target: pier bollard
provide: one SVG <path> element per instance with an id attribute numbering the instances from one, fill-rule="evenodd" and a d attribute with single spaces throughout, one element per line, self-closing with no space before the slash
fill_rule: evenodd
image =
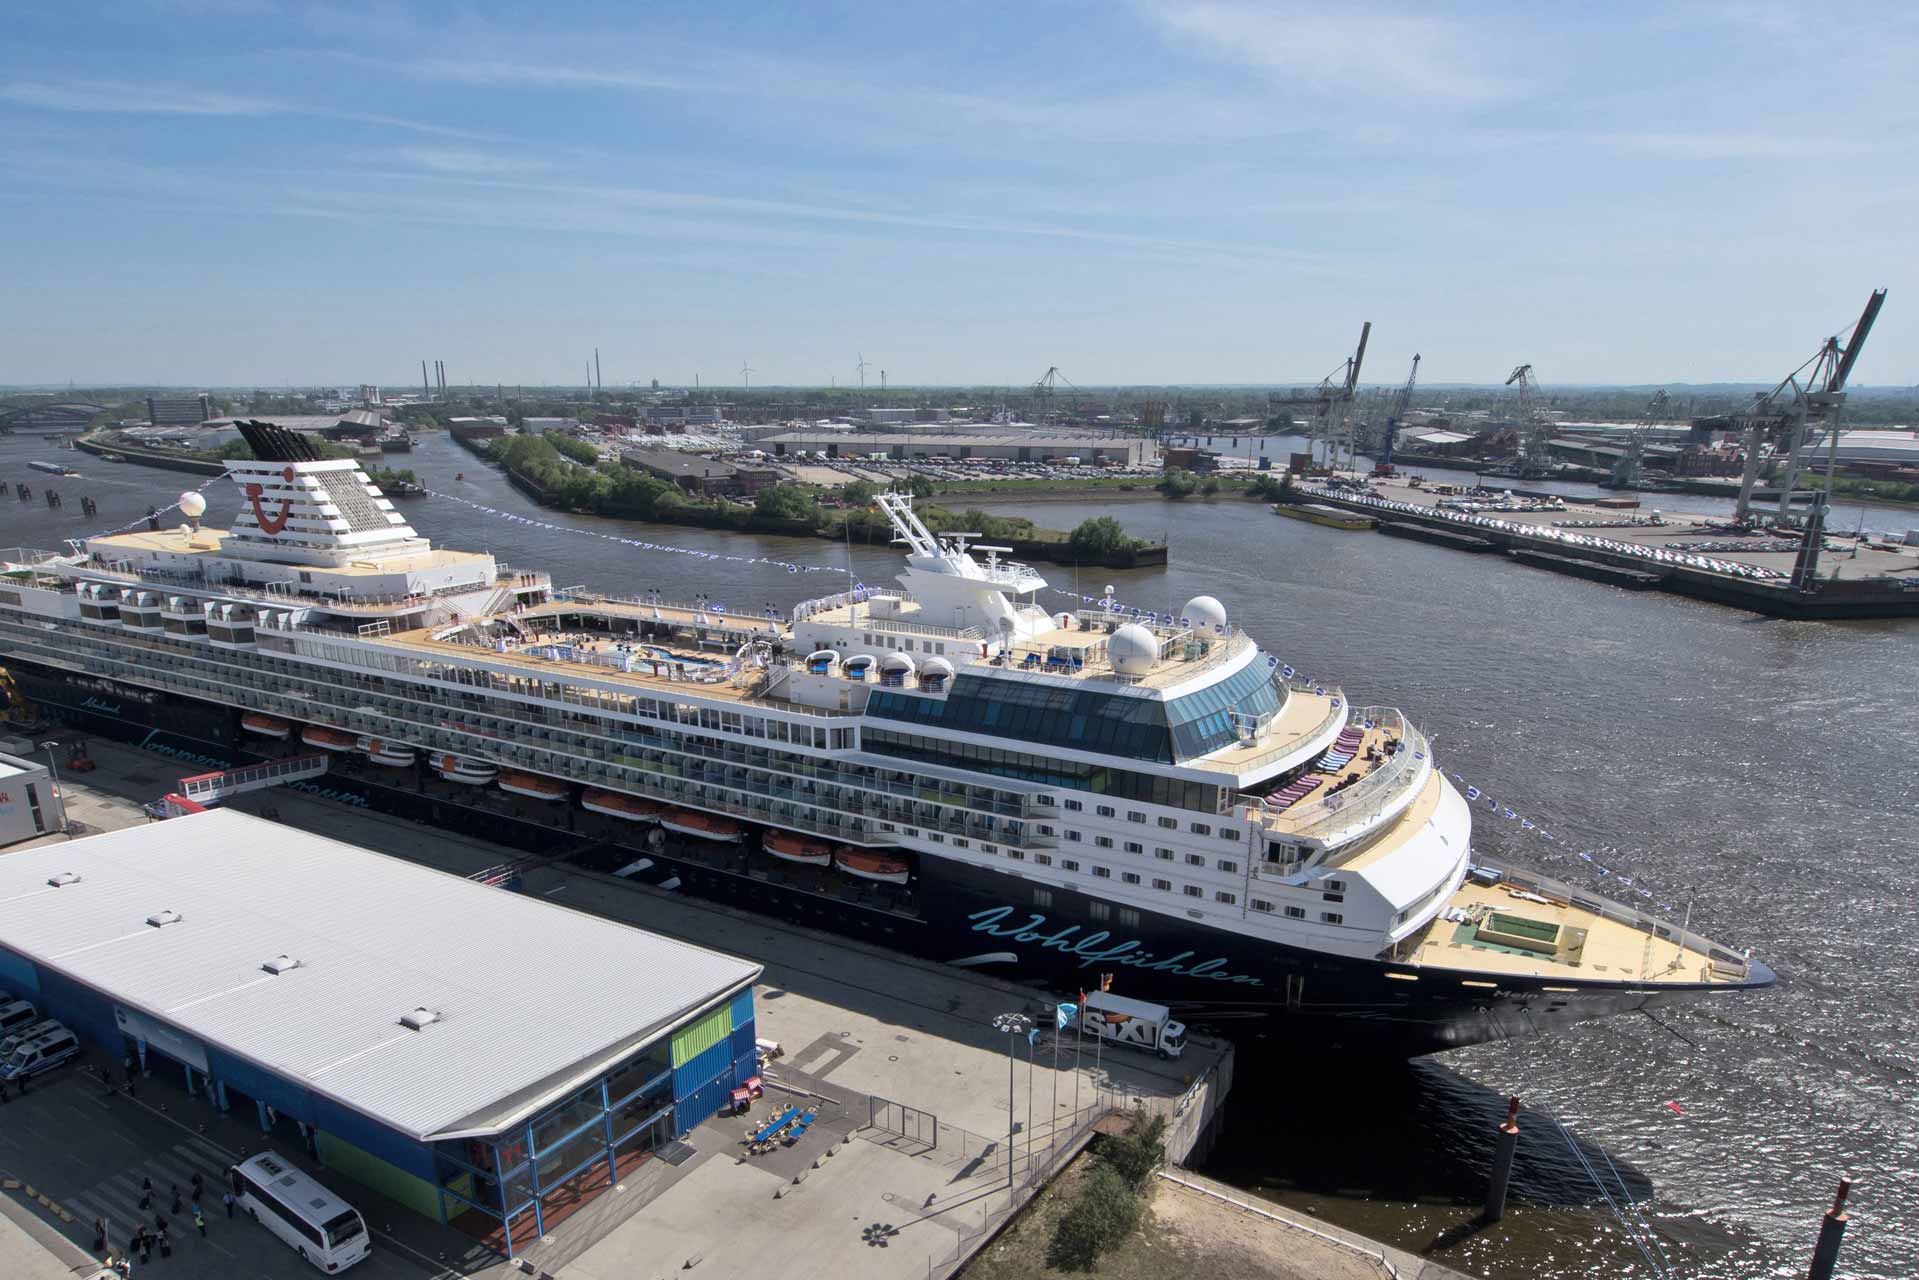
<path id="1" fill-rule="evenodd" d="M 1488 1225 L 1500 1221 L 1503 1216 L 1519 1131 L 1517 1121 L 1520 1099 L 1516 1096 L 1510 1096 L 1508 1114 L 1504 1122 L 1498 1127 L 1492 1171 L 1481 1221 Z"/>
<path id="2" fill-rule="evenodd" d="M 1851 1179 L 1849 1175 L 1840 1180 L 1832 1208 L 1824 1215 L 1807 1280 L 1831 1280 L 1849 1216 L 1844 1207 L 1850 1189 Z"/>

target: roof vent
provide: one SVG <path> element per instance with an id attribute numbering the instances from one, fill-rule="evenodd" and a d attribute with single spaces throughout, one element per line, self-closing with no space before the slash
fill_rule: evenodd
<path id="1" fill-rule="evenodd" d="M 440 1020 L 440 1014 L 436 1011 L 421 1007 L 403 1015 L 399 1020 L 402 1025 L 414 1030 L 419 1031 Z"/>
<path id="2" fill-rule="evenodd" d="M 302 966 L 301 962 L 286 954 L 276 956 L 264 963 L 261 967 L 270 974 L 279 975 Z"/>
<path id="3" fill-rule="evenodd" d="M 182 918 L 178 912 L 169 909 L 157 912 L 146 917 L 146 923 L 150 926 L 158 928 L 180 922 Z"/>
<path id="4" fill-rule="evenodd" d="M 64 871 L 56 874 L 48 878 L 47 883 L 51 886 L 56 888 L 79 882 L 82 878 L 79 874 L 69 871 Z"/>

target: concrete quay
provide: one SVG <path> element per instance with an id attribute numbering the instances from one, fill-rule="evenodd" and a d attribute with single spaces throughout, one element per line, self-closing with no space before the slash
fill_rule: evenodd
<path id="1" fill-rule="evenodd" d="M 769 1091 L 748 1116 L 711 1118 L 690 1135 L 687 1159 L 647 1161 L 616 1190 L 588 1202 L 511 1265 L 464 1234 L 413 1213 L 342 1177 L 316 1170 L 365 1212 L 376 1233 L 374 1274 L 503 1277 L 529 1273 L 593 1280 L 671 1273 L 692 1265 L 704 1276 L 759 1276 L 777 1256 L 782 1274 L 835 1280 L 952 1274 L 1088 1143 L 1100 1117 L 1139 1106 L 1171 1117 L 1169 1147 L 1177 1158 L 1202 1149 L 1231 1082 L 1232 1046 L 1196 1036 L 1180 1061 L 1053 1037 L 1051 994 L 569 866 L 526 859 L 516 851 L 282 789 L 239 797 L 237 807 L 274 810 L 281 822 L 465 876 L 518 862 L 523 893 L 755 959 L 767 967 L 756 993 L 763 1036 L 783 1046 L 766 1073 Z M 138 1100 L 99 1097 L 96 1047 L 86 1067 L 65 1070 L 11 1105 L 10 1123 L 52 1109 L 0 1142 L 0 1172 L 36 1186 L 58 1210 L 13 1202 L 77 1250 L 91 1245 L 90 1223 L 131 1166 L 172 1159 L 186 1129 L 193 1158 L 210 1168 L 258 1147 L 249 1118 L 222 1114 L 164 1077 L 143 1083 Z M 97 769 L 61 778 L 68 819 L 81 836 L 147 822 L 141 804 L 173 788 L 187 767 L 160 755 L 96 738 L 87 744 Z M 791 1102 L 819 1112 L 812 1132 L 796 1146 L 750 1156 L 747 1126 Z M 49 1261 L 29 1234 L 0 1231 L 0 1272 L 25 1275 Z M 248 1274 L 299 1275 L 291 1252 L 246 1241 Z M 78 1108 L 102 1131 L 84 1150 L 59 1141 L 65 1114 Z M 993 1016 L 1024 1011 L 1042 1030 L 1033 1044 L 992 1029 Z M 242 1222 L 222 1232 L 222 1253 L 260 1229 Z M 529 963 L 589 963 L 574 957 L 529 957 Z M 1009 1046 L 1014 1136 L 1008 1143 Z M 53 834 L 14 848 L 60 842 Z"/>
<path id="2" fill-rule="evenodd" d="M 1431 486 L 1413 487 L 1404 476 L 1383 479 L 1355 475 L 1368 492 L 1302 487 L 1301 499 L 1379 518 L 1381 532 L 1479 552 L 1500 551 L 1520 563 L 1637 590 L 1659 590 L 1780 617 L 1826 619 L 1919 616 L 1919 547 L 1856 543 L 1828 529 L 1814 588 L 1802 592 L 1787 584 L 1797 557 L 1796 550 L 1741 551 L 1704 545 L 1794 541 L 1757 533 L 1728 536 L 1723 518 L 1664 511 L 1659 526 L 1622 523 L 1658 511 L 1657 495 L 1645 495 L 1638 510 L 1599 507 L 1563 494 L 1564 511 L 1491 511 L 1480 513 L 1494 525 L 1465 523 L 1458 513 L 1441 509 Z M 1572 543 L 1554 534 L 1582 535 L 1630 547 L 1701 556 L 1772 571 L 1783 577 L 1769 580 L 1646 557 L 1627 549 Z M 1490 488 L 1524 487 L 1492 480 Z"/>

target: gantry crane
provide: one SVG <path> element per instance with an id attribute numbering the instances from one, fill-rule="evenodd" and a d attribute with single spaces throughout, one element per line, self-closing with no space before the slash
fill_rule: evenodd
<path id="1" fill-rule="evenodd" d="M 1640 482 L 1644 444 L 1654 423 L 1664 420 L 1670 411 L 1670 396 L 1662 387 L 1652 397 L 1642 412 L 1640 419 L 1629 434 L 1623 454 L 1614 466 L 1611 482 L 1615 488 L 1632 488 Z"/>
<path id="2" fill-rule="evenodd" d="M 1314 420 L 1311 434 L 1314 441 L 1328 441 L 1329 463 L 1337 441 L 1346 437 L 1349 427 L 1351 410 L 1370 334 L 1371 321 L 1363 324 L 1357 348 L 1338 369 L 1324 378 L 1312 390 L 1289 393 L 1273 392 L 1268 395 L 1269 418 L 1274 410 L 1302 405 L 1311 407 Z"/>
<path id="3" fill-rule="evenodd" d="M 1408 409 L 1417 378 L 1421 357 L 1417 352 L 1413 358 L 1411 371 L 1405 384 L 1396 392 L 1386 419 L 1383 445 L 1375 467 L 1375 475 L 1393 475 L 1392 455 L 1397 432 Z"/>
<path id="4" fill-rule="evenodd" d="M 1833 474 L 1846 383 L 1883 304 L 1887 290 L 1875 289 L 1843 346 L 1837 336 L 1827 338 L 1815 355 L 1768 392 L 1758 394 L 1744 419 L 1746 459 L 1735 517 L 1742 525 L 1751 519 L 1752 494 L 1760 469 L 1760 445 L 1765 438 L 1778 441 L 1774 456 L 1784 460 L 1775 522 L 1787 522 L 1806 443 L 1815 424 L 1823 428 L 1828 442 L 1827 491 Z M 1818 495 L 1808 524 L 1823 523 L 1824 494 Z"/>
<path id="5" fill-rule="evenodd" d="M 1517 471 L 1522 478 L 1550 474 L 1552 467 L 1550 448 L 1553 424 L 1546 418 L 1539 402 L 1539 388 L 1532 364 L 1528 363 L 1516 367 L 1504 385 L 1516 388 L 1516 418 L 1521 434 Z"/>

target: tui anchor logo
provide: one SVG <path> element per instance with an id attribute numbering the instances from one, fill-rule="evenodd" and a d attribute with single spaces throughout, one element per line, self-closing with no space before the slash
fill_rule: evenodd
<path id="1" fill-rule="evenodd" d="M 244 487 L 244 493 L 250 501 L 253 514 L 261 531 L 268 536 L 278 535 L 284 528 L 289 518 L 292 504 L 290 497 L 282 499 L 279 512 L 270 518 L 262 508 L 261 500 L 264 495 L 263 485 L 250 481 Z M 289 466 L 283 470 L 283 477 L 290 484 L 295 480 L 295 471 Z"/>

